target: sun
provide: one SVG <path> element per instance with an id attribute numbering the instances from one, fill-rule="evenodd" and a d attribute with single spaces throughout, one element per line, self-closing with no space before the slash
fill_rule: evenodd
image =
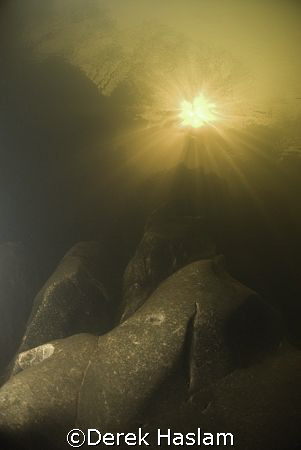
<path id="1" fill-rule="evenodd" d="M 179 116 L 181 120 L 181 126 L 186 127 L 198 128 L 209 124 L 217 120 L 217 116 L 216 105 L 205 98 L 203 94 L 200 94 L 191 102 L 184 100 L 181 104 Z"/>

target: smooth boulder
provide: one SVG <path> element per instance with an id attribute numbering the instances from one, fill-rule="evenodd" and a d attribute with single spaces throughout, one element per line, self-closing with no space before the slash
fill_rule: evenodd
<path id="1" fill-rule="evenodd" d="M 157 431 L 159 427 L 166 434 L 168 427 L 172 432 L 189 433 L 195 433 L 200 427 L 202 439 L 208 433 L 213 436 L 208 437 L 206 442 L 209 448 L 218 449 L 224 446 L 224 436 L 221 437 L 221 444 L 217 445 L 217 433 L 232 433 L 234 446 L 229 445 L 231 437 L 227 436 L 227 446 L 239 450 L 296 450 L 300 448 L 301 398 L 300 386 L 301 372 L 301 352 L 294 348 L 284 348 L 269 356 L 262 361 L 245 368 L 236 370 L 206 389 L 202 388 L 188 398 L 181 398 L 173 386 L 169 385 L 166 389 L 170 392 L 165 394 L 166 399 L 163 403 L 161 398 L 154 402 L 151 408 L 147 408 L 139 422 L 144 425 L 145 432 L 149 432 L 154 439 L 150 440 L 150 448 L 157 448 L 156 443 Z M 167 439 L 162 439 L 160 449 L 179 448 L 172 443 L 168 445 Z M 208 445 L 211 440 L 213 445 Z"/>
<path id="2" fill-rule="evenodd" d="M 143 236 L 139 244 L 133 257 L 127 265 L 123 279 L 123 301 L 121 307 L 121 321 L 123 321 L 136 311 L 146 300 L 149 296 L 159 285 L 162 281 L 175 272 L 186 265 L 194 261 L 211 258 L 216 254 L 215 244 L 205 230 L 203 219 L 201 217 L 185 216 L 186 215 L 178 216 L 170 206 L 165 205 L 154 212 L 148 219 Z"/>
<path id="3" fill-rule="evenodd" d="M 18 375 L 12 377 L 1 389 L 0 447 L 7 450 L 32 449 L 59 450 L 61 444 L 67 449 L 66 438 L 67 432 L 75 427 L 79 394 L 91 356 L 95 350 L 98 338 L 92 335 L 82 334 L 61 340 L 48 343 L 48 351 L 43 358 L 39 357 L 43 352 L 43 348 L 31 349 L 31 361 L 27 360 L 26 370 L 22 370 Z"/>
<path id="4" fill-rule="evenodd" d="M 112 305 L 101 278 L 101 269 L 104 264 L 101 246 L 96 242 L 83 242 L 74 246 L 64 257 L 55 271 L 47 281 L 35 298 L 32 313 L 27 325 L 19 352 L 20 353 L 53 340 L 63 338 L 85 332 L 100 334 L 107 332 L 112 326 Z"/>
<path id="5" fill-rule="evenodd" d="M 72 428 L 96 428 L 104 432 L 129 430 L 138 423 L 144 412 L 160 395 L 160 389 L 176 379 L 180 399 L 184 397 L 186 401 L 202 389 L 210 390 L 212 385 L 235 370 L 234 355 L 236 351 L 224 330 L 235 314 L 254 297 L 254 293 L 230 277 L 216 261 L 205 260 L 190 264 L 170 277 L 153 293 L 139 310 L 128 319 L 108 333 L 97 338 L 90 335 L 75 336 L 48 344 L 48 346 L 23 355 L 19 361 L 19 371 L 0 391 L 0 430 L 6 437 L 14 433 L 21 443 L 26 438 L 28 443 L 39 442 L 39 437 L 46 436 L 51 449 L 64 449 L 66 433 Z M 263 341 L 253 349 L 251 363 L 256 352 L 262 357 L 262 346 L 267 353 L 278 346 L 280 338 L 279 332 L 268 336 L 268 342 Z M 257 317 L 263 314 L 267 321 L 267 330 L 274 319 L 272 315 L 267 318 L 265 309 L 256 299 Z M 248 323 L 248 333 L 252 334 L 256 327 L 256 321 Z M 22 400 L 20 409 L 17 398 Z M 53 433 L 56 426 L 58 431 Z"/>

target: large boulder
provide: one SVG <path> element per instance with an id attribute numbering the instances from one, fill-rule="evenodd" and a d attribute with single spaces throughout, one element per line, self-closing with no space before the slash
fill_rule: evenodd
<path id="1" fill-rule="evenodd" d="M 22 245 L 17 243 L 10 242 L 0 245 L 0 345 L 0 378 L 3 371 L 9 362 L 13 357 L 19 346 L 31 308 L 34 296 L 37 289 L 38 278 L 32 258 L 28 256 L 26 251 Z"/>
<path id="2" fill-rule="evenodd" d="M 224 445 L 224 439 L 222 435 L 220 447 L 217 443 L 217 433 L 229 433 L 233 435 L 234 446 L 235 450 L 296 450 L 300 448 L 301 440 L 300 430 L 301 416 L 301 393 L 300 389 L 301 369 L 301 352 L 293 348 L 283 348 L 274 355 L 270 355 L 262 361 L 247 368 L 238 369 L 220 380 L 208 389 L 201 389 L 189 397 L 184 398 L 177 394 L 176 384 L 165 386 L 164 396 L 166 400 L 162 401 L 162 391 L 151 407 L 146 408 L 140 422 L 153 439 L 148 440 L 152 448 L 157 448 L 156 444 L 157 430 L 161 429 L 166 435 L 169 428 L 174 433 L 179 432 L 183 434 L 194 433 L 200 428 L 202 439 L 207 436 L 207 446 L 213 437 L 211 448 L 217 449 Z M 164 450 L 170 448 L 166 439 L 162 439 L 160 448 Z M 226 442 L 231 448 L 229 435 Z M 177 446 L 171 442 L 171 447 Z"/>
<path id="3" fill-rule="evenodd" d="M 10 379 L 1 389 L 1 396 L 2 424 L 0 434 L 0 446 L 8 450 L 41 448 L 49 450 L 55 450 L 57 442 L 66 442 L 67 430 L 74 428 L 80 389 L 85 377 L 85 373 L 92 355 L 96 348 L 98 338 L 92 335 L 82 334 L 59 341 L 54 341 L 31 351 L 31 362 L 27 361 L 27 369 Z"/>
<path id="4" fill-rule="evenodd" d="M 101 269 L 104 264 L 100 245 L 96 242 L 82 242 L 73 247 L 65 256 L 55 271 L 35 298 L 33 308 L 19 352 L 23 352 L 55 339 L 59 339 L 79 333 L 88 332 L 102 335 L 112 327 L 112 306 L 107 292 L 102 284 Z"/>
<path id="5" fill-rule="evenodd" d="M 230 277 L 216 261 L 205 260 L 190 264 L 164 281 L 139 310 L 119 326 L 99 338 L 88 335 L 75 336 L 59 341 L 51 342 L 41 347 L 19 355 L 15 368 L 16 375 L 0 390 L 0 431 L 9 438 L 18 439 L 32 449 L 34 438 L 43 443 L 47 441 L 51 450 L 69 448 L 65 442 L 67 433 L 73 428 L 96 428 L 104 432 L 122 432 L 135 426 L 145 410 L 157 398 L 159 390 L 172 379 L 178 380 L 175 398 L 190 398 L 202 389 L 207 389 L 241 365 L 252 363 L 256 354 L 260 360 L 263 355 L 263 349 L 268 352 L 278 347 L 280 337 L 271 312 L 267 313 L 266 305 L 251 291 Z M 237 316 L 243 317 L 253 301 L 256 314 L 246 323 L 243 335 L 237 323 Z M 237 358 L 237 349 L 229 335 L 228 328 L 231 324 L 232 333 L 237 332 L 237 339 L 241 339 L 240 350 L 242 354 L 246 342 L 246 353 L 243 358 Z M 258 319 L 265 330 L 259 343 L 257 338 L 252 346 L 249 337 L 258 330 Z"/>
<path id="6" fill-rule="evenodd" d="M 300 389 L 301 371 L 301 352 L 294 349 L 281 352 L 277 355 L 269 358 L 263 363 L 257 364 L 244 370 L 235 371 L 219 383 L 214 390 L 214 395 L 211 404 L 207 406 L 205 416 L 210 419 L 213 426 L 213 420 L 220 430 L 232 430 L 238 445 L 235 447 L 244 450 L 251 450 L 255 448 L 259 450 L 274 449 L 272 450 L 295 449 L 300 448 L 301 440 L 300 428 L 301 420 L 301 393 Z"/>
<path id="7" fill-rule="evenodd" d="M 203 259 L 207 259 L 215 255 L 215 245 L 206 231 L 204 225 L 204 220 L 200 217 L 188 216 L 178 216 L 169 204 L 157 210 L 150 216 L 145 228 L 144 234 L 139 244 L 133 257 L 128 264 L 126 268 L 123 280 L 123 301 L 121 307 L 121 321 L 123 321 L 137 310 L 164 279 L 191 262 Z"/>

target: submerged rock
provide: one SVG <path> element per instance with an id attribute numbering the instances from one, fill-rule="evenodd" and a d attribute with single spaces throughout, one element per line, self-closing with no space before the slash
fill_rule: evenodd
<path id="1" fill-rule="evenodd" d="M 207 389 L 235 369 L 233 354 L 236 350 L 224 331 L 236 312 L 249 302 L 254 293 L 229 277 L 215 261 L 206 260 L 190 264 L 170 277 L 153 293 L 139 310 L 124 322 L 103 336 L 79 335 L 56 341 L 20 355 L 15 372 L 19 371 L 0 391 L 0 431 L 10 440 L 12 436 L 32 449 L 35 438 L 37 444 L 47 442 L 51 450 L 68 448 L 65 435 L 73 428 L 96 428 L 103 432 L 123 432 L 131 429 L 154 401 L 160 401 L 160 389 L 172 379 L 178 380 L 179 395 L 174 396 L 180 402 L 186 400 L 202 389 Z M 279 334 L 267 332 L 253 349 L 252 356 L 262 353 L 262 346 L 269 350 L 279 344 Z M 256 299 L 257 317 L 265 316 L 268 331 L 272 316 L 267 317 L 265 308 L 260 309 L 261 301 Z M 255 332 L 256 323 L 247 323 L 249 335 Z M 17 399 L 22 399 L 21 406 Z"/>
<path id="2" fill-rule="evenodd" d="M 110 300 L 101 280 L 101 267 L 103 263 L 101 250 L 97 242 L 83 242 L 73 247 L 65 256 L 55 271 L 35 298 L 32 313 L 19 351 L 22 352 L 53 340 L 67 337 L 77 333 L 88 332 L 98 334 L 104 333 L 112 327 L 112 307 Z"/>
<path id="3" fill-rule="evenodd" d="M 243 450 L 267 450 L 297 449 L 301 443 L 300 427 L 301 419 L 301 394 L 300 390 L 301 370 L 301 352 L 294 349 L 283 352 L 276 356 L 267 358 L 264 362 L 245 369 L 236 371 L 217 384 L 211 404 L 207 408 L 205 415 L 213 423 L 212 418 L 219 428 L 225 430 L 231 430 L 237 443 L 236 448 Z"/>
<path id="4" fill-rule="evenodd" d="M 301 352 L 295 349 L 286 348 L 247 368 L 236 370 L 213 385 L 208 389 L 201 389 L 188 399 L 178 401 L 173 387 L 169 385 L 169 397 L 166 393 L 167 400 L 162 402 L 160 397 L 153 403 L 151 408 L 147 408 L 140 421 L 144 426 L 145 431 L 156 438 L 158 427 L 166 433 L 169 427 L 173 432 L 188 433 L 195 433 L 200 427 L 203 438 L 206 432 L 213 436 L 213 445 L 209 447 L 216 449 L 223 447 L 223 436 L 221 440 L 222 444 L 218 447 L 216 433 L 229 433 L 233 434 L 234 448 L 238 450 L 291 450 L 300 448 L 301 395 L 300 391 L 301 367 Z M 162 439 L 160 448 L 164 450 L 170 448 L 166 439 Z M 150 448 L 157 448 L 155 439 L 150 442 Z M 170 447 L 176 447 L 172 442 Z"/>
<path id="5" fill-rule="evenodd" d="M 137 310 L 164 279 L 191 262 L 203 259 L 207 259 L 215 255 L 215 245 L 206 231 L 201 217 L 185 216 L 177 216 L 171 208 L 168 206 L 161 208 L 151 215 L 145 228 L 144 234 L 133 257 L 127 266 L 124 276 L 123 283 L 123 301 L 121 309 L 121 321 L 123 321 Z"/>
<path id="6" fill-rule="evenodd" d="M 64 446 L 60 448 L 67 448 L 66 439 L 67 434 L 73 427 L 76 419 L 78 399 L 80 388 L 85 376 L 85 372 L 92 354 L 95 350 L 98 338 L 92 335 L 82 334 L 47 344 L 52 350 L 51 355 L 39 362 L 34 360 L 34 355 L 41 353 L 39 348 L 31 351 L 32 363 L 27 362 L 28 369 L 11 378 L 1 389 L 1 414 L 0 441 L 1 447 L 8 450 L 41 448 L 49 450 L 55 450 L 57 442 Z"/>
<path id="7" fill-rule="evenodd" d="M 0 245 L 0 290 L 1 294 L 0 303 L 0 379 L 1 373 L 9 362 L 13 357 L 20 343 L 30 311 L 32 303 L 37 287 L 37 274 L 33 264 L 32 259 L 28 257 L 25 250 L 21 244 L 11 242 Z"/>

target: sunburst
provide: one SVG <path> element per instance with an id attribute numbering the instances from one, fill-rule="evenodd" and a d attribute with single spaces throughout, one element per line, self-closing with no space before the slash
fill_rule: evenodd
<path id="1" fill-rule="evenodd" d="M 216 121 L 218 117 L 217 109 L 215 104 L 207 100 L 203 94 L 199 94 L 192 102 L 185 100 L 181 103 L 179 117 L 181 120 L 181 126 L 186 127 L 198 128 L 212 123 Z"/>

